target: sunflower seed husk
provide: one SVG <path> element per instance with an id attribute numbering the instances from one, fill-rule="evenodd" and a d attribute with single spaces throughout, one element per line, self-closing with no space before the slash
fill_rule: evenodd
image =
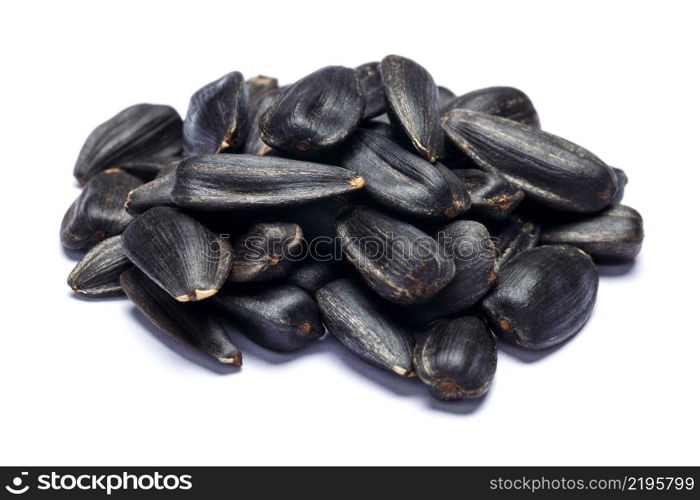
<path id="1" fill-rule="evenodd" d="M 355 193 L 349 193 L 295 206 L 286 207 L 280 216 L 301 226 L 306 242 L 309 255 L 324 260 L 335 257 L 341 258 L 341 253 L 337 240 L 336 218 L 343 212 L 355 204 Z"/>
<path id="2" fill-rule="evenodd" d="M 246 136 L 248 112 L 248 100 L 245 88 L 244 78 L 240 72 L 235 71 L 229 73 L 199 89 L 191 97 L 183 127 L 183 144 L 185 156 L 191 156 L 227 152 L 236 152 L 242 144 Z"/>
<path id="3" fill-rule="evenodd" d="M 414 376 L 411 357 L 413 342 L 410 334 L 404 330 L 380 307 L 380 303 L 362 286 L 348 279 L 340 279 L 327 284 L 316 292 L 316 300 L 324 322 L 329 332 L 354 354 L 374 365 L 405 377 Z"/>
<path id="4" fill-rule="evenodd" d="M 125 211 L 124 204 L 128 194 L 131 190 L 142 184 L 141 180 L 119 169 L 110 169 L 99 173 L 88 181 L 81 193 L 68 209 L 63 219 L 61 227 L 61 240 L 64 247 L 74 250 L 87 250 L 104 239 L 108 237 L 120 234 L 132 220 L 132 216 Z"/>
<path id="5" fill-rule="evenodd" d="M 122 289 L 139 310 L 153 322 L 157 327 L 170 336 L 214 358 L 222 363 L 241 367 L 242 359 L 240 351 L 230 340 L 221 322 L 211 314 L 207 305 L 199 303 L 182 303 L 175 300 L 137 268 L 132 268 L 121 275 L 120 282 Z"/>
<path id="6" fill-rule="evenodd" d="M 175 183 L 175 171 L 171 172 L 139 186 L 129 192 L 125 204 L 125 208 L 127 212 L 135 216 L 155 206 L 175 206 L 170 197 Z"/>
<path id="7" fill-rule="evenodd" d="M 386 107 L 383 87 L 381 77 L 379 71 L 379 62 L 371 62 L 362 65 L 355 68 L 364 98 L 365 104 L 363 119 L 369 119 L 386 112 Z"/>
<path id="8" fill-rule="evenodd" d="M 513 211 L 524 198 L 524 192 L 503 177 L 495 173 L 477 169 L 455 169 L 451 171 L 465 183 L 471 200 L 471 211 L 489 221 L 504 221 Z"/>
<path id="9" fill-rule="evenodd" d="M 218 237 L 199 222 L 173 208 L 167 207 L 155 207 L 145 212 L 133 221 L 123 234 L 122 241 L 126 254 L 133 263 L 174 298 L 181 302 L 202 300 L 215 294 L 224 283 L 231 269 L 231 247 L 228 242 Z"/>
<path id="10" fill-rule="evenodd" d="M 543 227 L 540 240 L 544 244 L 558 244 L 571 245 L 581 249 L 590 255 L 594 260 L 602 262 L 621 262 L 633 260 L 641 249 L 644 236 L 642 216 L 633 208 L 623 205 L 614 205 L 592 216 L 575 220 L 567 223 Z"/>
<path id="11" fill-rule="evenodd" d="M 251 110 L 249 117 L 249 129 L 242 149 L 242 153 L 258 155 L 262 156 L 271 152 L 272 148 L 263 142 L 260 133 L 260 119 L 265 112 L 276 99 L 280 91 L 279 89 L 273 89 L 268 92 L 259 98 L 259 100 Z"/>
<path id="12" fill-rule="evenodd" d="M 70 273 L 67 280 L 69 286 L 78 294 L 96 297 L 121 295 L 123 293 L 119 280 L 120 275 L 133 266 L 125 254 L 121 242 L 121 234 L 104 240 L 91 248 Z"/>
<path id="13" fill-rule="evenodd" d="M 519 216 L 513 216 L 508 221 L 506 225 L 498 232 L 494 238 L 498 254 L 497 267 L 500 269 L 508 260 L 522 252 L 536 246 L 539 242 L 541 230 L 541 226 L 531 221 Z"/>
<path id="14" fill-rule="evenodd" d="M 440 127 L 440 123 L 438 90 L 430 74 L 419 64 L 409 59 L 395 55 L 388 55 L 380 62 L 380 71 L 387 103 L 388 113 L 392 123 L 402 132 L 415 150 L 428 162 L 434 163 L 438 158 L 443 146 L 443 133 Z"/>
<path id="15" fill-rule="evenodd" d="M 449 169 L 437 167 L 406 150 L 390 139 L 379 133 L 359 128 L 354 135 L 340 161 L 341 165 L 356 172 L 366 180 L 365 191 L 369 197 L 390 210 L 417 217 L 429 219 L 447 219 L 455 217 L 466 211 L 470 205 L 470 199 L 465 185 L 459 181 Z"/>
<path id="16" fill-rule="evenodd" d="M 598 211 L 609 204 L 616 191 L 616 177 L 612 169 L 590 152 L 564 139 L 536 128 L 503 118 L 469 110 L 455 109 L 443 117 L 443 126 L 450 139 L 482 168 L 500 174 L 524 191 L 527 196 L 547 206 L 558 210 L 585 213 Z"/>
<path id="17" fill-rule="evenodd" d="M 616 176 L 617 180 L 617 189 L 616 193 L 611 202 L 611 205 L 620 204 L 623 200 L 625 188 L 628 182 L 628 178 L 626 174 L 622 169 L 611 167 Z"/>
<path id="18" fill-rule="evenodd" d="M 278 89 L 278 80 L 275 78 L 262 75 L 259 75 L 248 79 L 245 83 L 245 90 L 248 96 L 249 110 L 257 107 L 263 97 L 268 94 Z M 252 122 L 248 121 L 250 127 Z"/>
<path id="19" fill-rule="evenodd" d="M 441 86 L 437 86 L 439 106 L 441 109 L 457 97 L 452 91 L 445 87 Z"/>
<path id="20" fill-rule="evenodd" d="M 364 186 L 364 179 L 355 173 L 339 167 L 268 156 L 240 155 L 205 155 L 186 159 L 178 166 L 172 199 L 178 206 L 201 210 L 228 210 L 288 206 L 329 197 L 359 189 Z"/>
<path id="21" fill-rule="evenodd" d="M 491 326 L 498 335 L 521 346 L 535 349 L 548 347 L 561 343 L 581 329 L 588 319 L 593 309 L 598 287 L 598 274 L 591 258 L 580 249 L 570 246 L 541 246 L 527 250 L 509 260 L 501 269 L 499 278 L 494 287 L 481 304 Z"/>
<path id="22" fill-rule="evenodd" d="M 148 104 L 138 104 L 123 110 L 93 130 L 82 147 L 74 168 L 74 175 L 82 185 L 101 171 L 117 167 L 122 164 L 154 156 L 168 157 L 178 155 L 182 149 L 182 120 L 176 110 L 169 106 Z"/>
<path id="23" fill-rule="evenodd" d="M 482 318 L 471 316 L 463 316 L 452 319 L 443 319 L 436 323 L 425 333 L 417 336 L 413 359 L 416 374 L 429 388 L 431 393 L 436 399 L 448 401 L 479 397 L 487 392 L 495 374 L 497 363 L 497 352 L 495 340 Z"/>
<path id="24" fill-rule="evenodd" d="M 477 303 L 489 290 L 497 280 L 496 263 L 497 252 L 486 227 L 475 221 L 455 221 L 441 228 L 434 237 L 438 242 L 443 253 L 454 260 L 456 268 L 455 276 L 442 290 L 425 302 L 407 307 L 401 315 L 412 324 L 426 324 L 438 319 L 467 309 Z"/>
<path id="25" fill-rule="evenodd" d="M 339 263 L 328 261 L 319 261 L 311 259 L 295 267 L 289 274 L 288 280 L 311 294 L 315 293 L 319 289 L 326 284 L 339 278 L 341 273 Z"/>
<path id="26" fill-rule="evenodd" d="M 182 159 L 180 156 L 170 156 L 166 157 L 151 157 L 120 163 L 119 168 L 137 177 L 145 182 L 148 182 L 173 170 Z"/>
<path id="27" fill-rule="evenodd" d="M 303 78 L 282 92 L 260 119 L 260 130 L 263 141 L 276 150 L 294 154 L 309 154 L 323 152 L 340 144 L 352 134 L 359 124 L 364 112 L 364 100 L 357 76 L 353 69 L 337 66 L 327 66 Z"/>
<path id="28" fill-rule="evenodd" d="M 456 108 L 481 112 L 505 118 L 536 127 L 540 126 L 539 116 L 530 98 L 521 90 L 511 87 L 489 87 L 470 92 L 454 99 L 440 109 L 443 115 Z"/>
<path id="29" fill-rule="evenodd" d="M 452 280 L 455 274 L 455 264 L 452 258 L 444 255 L 440 250 L 435 240 L 414 226 L 366 207 L 355 207 L 338 217 L 337 232 L 342 250 L 347 260 L 353 264 L 362 277 L 377 294 L 386 299 L 399 304 L 411 304 L 428 299 L 440 291 Z"/>
<path id="30" fill-rule="evenodd" d="M 264 288 L 258 287 L 239 290 L 225 290 L 213 299 L 213 303 L 228 314 L 235 325 L 245 335 L 258 344 L 270 350 L 285 352 L 297 350 L 322 336 L 324 332 L 316 305 L 312 297 L 299 287 L 286 283 L 268 285 Z"/>
<path id="31" fill-rule="evenodd" d="M 302 248 L 303 234 L 301 227 L 293 223 L 278 222 L 274 223 L 259 223 L 254 225 L 232 244 L 232 267 L 228 280 L 235 282 L 264 281 L 279 279 L 286 275 L 290 266 L 298 255 Z"/>

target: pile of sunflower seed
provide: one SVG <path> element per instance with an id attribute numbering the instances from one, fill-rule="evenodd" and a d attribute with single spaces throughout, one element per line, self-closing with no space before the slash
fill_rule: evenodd
<path id="1" fill-rule="evenodd" d="M 93 297 L 125 294 L 159 329 L 221 362 L 240 366 L 243 357 L 228 335 L 241 333 L 267 349 L 287 352 L 297 350 L 329 333 L 359 358 L 404 377 L 418 376 L 438 399 L 451 400 L 483 396 L 496 373 L 497 337 L 530 350 L 560 344 L 581 329 L 591 315 L 598 289 L 597 263 L 630 262 L 639 252 L 643 238 L 642 218 L 634 209 L 620 204 L 628 177 L 584 148 L 540 129 L 540 119 L 528 95 L 513 87 L 488 87 L 459 96 L 436 84 L 425 68 L 408 58 L 393 55 L 355 68 L 327 66 L 287 86 L 279 87 L 275 78 L 259 76 L 246 80 L 239 71 L 227 74 L 193 93 L 184 121 L 171 106 L 140 104 L 125 109 L 97 127 L 86 140 L 73 171 L 83 189 L 61 222 L 61 241 L 66 248 L 86 252 L 67 279 L 74 292 Z"/>

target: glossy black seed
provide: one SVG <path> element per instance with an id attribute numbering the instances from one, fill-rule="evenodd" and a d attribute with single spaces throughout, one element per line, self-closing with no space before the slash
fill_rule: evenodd
<path id="1" fill-rule="evenodd" d="M 381 61 L 380 69 L 388 111 L 391 121 L 405 136 L 414 149 L 425 159 L 433 164 L 438 158 L 443 145 L 443 133 L 440 127 L 439 104 L 438 90 L 430 74 L 421 66 L 412 60 L 396 55 L 388 55 Z"/>
<path id="2" fill-rule="evenodd" d="M 630 207 L 622 205 L 614 205 L 590 217 L 580 218 L 567 223 L 543 227 L 540 242 L 544 244 L 563 244 L 575 246 L 583 250 L 597 261 L 604 262 L 628 261 L 634 259 L 641 249 L 644 236 L 643 223 L 642 217 L 637 211 Z"/>
<path id="3" fill-rule="evenodd" d="M 175 182 L 175 171 L 159 177 L 147 183 L 141 185 L 129 192 L 125 204 L 126 211 L 135 216 L 155 206 L 174 206 L 171 197 Z"/>
<path id="4" fill-rule="evenodd" d="M 125 254 L 121 242 L 121 236 L 119 235 L 104 240 L 91 248 L 70 273 L 67 280 L 69 286 L 78 294 L 96 297 L 121 295 L 122 291 L 119 281 L 120 274 L 133 266 Z"/>
<path id="5" fill-rule="evenodd" d="M 371 118 L 380 115 L 386 111 L 385 97 L 380 74 L 378 62 L 370 62 L 357 67 L 355 70 L 363 93 L 365 104 L 363 119 Z"/>
<path id="6" fill-rule="evenodd" d="M 276 150 L 297 154 L 318 153 L 337 146 L 350 136 L 359 124 L 364 112 L 364 100 L 357 76 L 353 69 L 337 66 L 327 66 L 303 78 L 282 92 L 260 119 L 260 130 L 263 141 Z"/>
<path id="7" fill-rule="evenodd" d="M 294 223 L 277 222 L 273 223 L 257 223 L 232 243 L 232 268 L 228 279 L 234 282 L 265 281 L 280 279 L 286 275 L 295 258 L 299 258 L 302 249 L 303 233 L 300 226 Z"/>
<path id="8" fill-rule="evenodd" d="M 324 332 L 316 305 L 312 297 L 298 286 L 285 283 L 238 290 L 225 290 L 213 299 L 214 304 L 227 313 L 233 322 L 241 332 L 260 345 L 274 351 L 294 351 L 319 338 Z"/>
<path id="9" fill-rule="evenodd" d="M 364 179 L 353 172 L 339 167 L 267 156 L 239 155 L 206 155 L 186 159 L 178 166 L 172 199 L 178 206 L 201 210 L 229 210 L 259 208 L 272 208 L 297 204 L 329 197 L 359 189 L 364 186 Z"/>
<path id="10" fill-rule="evenodd" d="M 120 284 L 126 294 L 141 312 L 147 316 L 157 327 L 170 336 L 214 358 L 222 363 L 241 367 L 242 359 L 240 351 L 230 340 L 222 324 L 211 314 L 207 305 L 199 303 L 182 303 L 175 300 L 135 267 L 121 274 Z"/>
<path id="11" fill-rule="evenodd" d="M 437 86 L 439 105 L 441 109 L 457 97 L 452 91 L 445 87 L 441 86 Z"/>
<path id="12" fill-rule="evenodd" d="M 341 271 L 341 266 L 339 263 L 330 261 L 318 261 L 314 259 L 309 259 L 295 267 L 289 274 L 288 280 L 306 291 L 312 294 L 326 284 L 340 277 Z"/>
<path id="13" fill-rule="evenodd" d="M 181 302 L 202 300 L 215 294 L 224 283 L 231 269 L 231 245 L 217 236 L 196 220 L 171 207 L 156 207 L 147 211 L 134 220 L 123 234 L 122 241 L 126 254 L 133 263 L 174 298 Z"/>
<path id="14" fill-rule="evenodd" d="M 512 258 L 502 267 L 497 283 L 481 304 L 491 326 L 497 334 L 526 348 L 545 348 L 562 342 L 579 331 L 589 318 L 594 306 L 598 285 L 598 273 L 590 257 L 576 247 L 563 246 L 541 246 L 527 250 Z"/>
<path id="15" fill-rule="evenodd" d="M 148 157 L 126 162 L 120 164 L 119 168 L 139 178 L 145 182 L 148 182 L 173 170 L 182 159 L 180 156 L 169 156 L 167 157 Z"/>
<path id="16" fill-rule="evenodd" d="M 539 116 L 530 98 L 521 90 L 511 87 L 489 87 L 467 93 L 452 100 L 441 109 L 441 113 L 445 114 L 454 109 L 463 109 L 481 112 L 505 118 L 536 127 L 540 126 Z"/>
<path id="17" fill-rule="evenodd" d="M 262 75 L 258 75 L 249 79 L 245 83 L 245 90 L 248 96 L 249 110 L 257 107 L 264 96 L 278 89 L 278 80 L 275 78 Z M 251 125 L 250 120 L 247 124 Z"/>
<path id="18" fill-rule="evenodd" d="M 63 219 L 61 227 L 61 240 L 64 247 L 75 250 L 87 250 L 99 242 L 108 237 L 120 234 L 132 220 L 132 216 L 125 211 L 124 204 L 129 192 L 141 184 L 141 180 L 119 169 L 109 169 L 98 174 L 85 185 L 81 193 L 68 209 Z"/>
<path id="19" fill-rule="evenodd" d="M 434 324 L 425 333 L 417 336 L 413 359 L 415 369 L 418 376 L 429 388 L 432 395 L 439 400 L 458 400 L 479 397 L 487 392 L 495 374 L 497 362 L 497 352 L 495 340 L 482 318 L 471 316 L 464 316 L 451 319 L 443 319 Z"/>
<path id="20" fill-rule="evenodd" d="M 478 169 L 455 169 L 451 171 L 466 184 L 472 204 L 470 213 L 474 213 L 490 221 L 503 221 L 508 217 L 524 198 L 524 192 L 499 174 Z"/>
<path id="21" fill-rule="evenodd" d="M 245 89 L 244 78 L 240 72 L 234 71 L 204 86 L 192 95 L 184 122 L 183 135 L 184 155 L 189 156 L 237 151 L 245 140 L 248 114 L 248 99 Z"/>
<path id="22" fill-rule="evenodd" d="M 128 163 L 153 156 L 174 156 L 182 151 L 182 120 L 176 110 L 169 106 L 148 104 L 138 104 L 125 109 L 97 127 L 88 137 L 80 152 L 74 168 L 74 175 L 82 185 L 102 170 L 118 167 L 124 163 Z"/>
<path id="23" fill-rule="evenodd" d="M 454 109 L 443 118 L 443 126 L 449 138 L 483 169 L 500 174 L 524 191 L 527 196 L 545 205 L 558 210 L 586 213 L 598 211 L 609 204 L 616 191 L 616 177 L 612 169 L 590 152 L 568 141 L 533 127 L 499 117 L 462 109 Z"/>
<path id="24" fill-rule="evenodd" d="M 379 367 L 407 377 L 414 376 L 411 357 L 413 342 L 410 334 L 390 318 L 381 307 L 379 301 L 370 292 L 360 285 L 348 279 L 340 279 L 327 284 L 316 292 L 316 300 L 323 317 L 323 321 L 330 333 L 355 355 Z"/>
<path id="25" fill-rule="evenodd" d="M 333 260 L 342 260 L 342 252 L 337 241 L 336 219 L 343 212 L 356 204 L 357 200 L 354 192 L 344 195 L 336 196 L 294 206 L 285 207 L 284 211 L 280 211 L 280 216 L 301 226 L 306 242 L 306 246 L 310 255 L 321 260 L 335 259 Z"/>
<path id="26" fill-rule="evenodd" d="M 626 174 L 622 169 L 611 167 L 616 176 L 617 180 L 617 189 L 616 193 L 611 202 L 611 205 L 618 204 L 622 202 L 624 196 L 625 188 L 628 182 L 628 178 Z"/>
<path id="27" fill-rule="evenodd" d="M 497 252 L 486 227 L 475 221 L 455 221 L 439 229 L 434 237 L 438 242 L 443 253 L 454 260 L 456 268 L 455 276 L 444 288 L 427 301 L 407 307 L 402 312 L 402 316 L 412 324 L 426 324 L 435 320 L 467 309 L 477 303 L 488 291 L 497 280 L 496 265 Z"/>
<path id="28" fill-rule="evenodd" d="M 338 238 L 344 254 L 359 272 L 362 277 L 376 293 L 388 300 L 401 304 L 411 304 L 428 299 L 446 286 L 455 276 L 455 264 L 452 258 L 444 255 L 433 238 L 411 225 L 367 207 L 355 207 L 338 217 L 337 228 Z"/>
<path id="29" fill-rule="evenodd" d="M 508 221 L 506 225 L 497 233 L 493 239 L 496 245 L 498 258 L 497 259 L 497 267 L 500 269 L 508 260 L 524 251 L 537 246 L 540 238 L 541 226 L 532 221 L 519 216 L 513 216 Z"/>
<path id="30" fill-rule="evenodd" d="M 379 133 L 359 128 L 354 135 L 340 161 L 341 165 L 361 175 L 366 181 L 365 191 L 371 199 L 391 210 L 411 216 L 429 219 L 447 219 L 452 218 L 466 211 L 470 205 L 470 199 L 465 185 L 459 181 L 449 169 L 437 167 L 406 150 L 390 139 Z"/>
<path id="31" fill-rule="evenodd" d="M 242 153 L 258 155 L 262 156 L 271 152 L 272 148 L 263 142 L 260 133 L 260 119 L 270 106 L 277 98 L 280 89 L 273 89 L 261 96 L 253 108 L 251 104 L 251 111 L 249 117 L 249 129 L 242 149 Z"/>

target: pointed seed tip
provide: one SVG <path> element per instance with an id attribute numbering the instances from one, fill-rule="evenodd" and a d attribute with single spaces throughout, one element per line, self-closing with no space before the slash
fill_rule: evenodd
<path id="1" fill-rule="evenodd" d="M 175 297 L 177 301 L 182 302 L 199 301 L 215 295 L 219 291 L 216 289 L 211 289 L 205 290 L 195 289 L 186 294 Z"/>
<path id="2" fill-rule="evenodd" d="M 365 185 L 365 180 L 362 176 L 356 175 L 351 178 L 348 182 L 348 184 L 352 187 L 359 189 L 363 188 Z"/>

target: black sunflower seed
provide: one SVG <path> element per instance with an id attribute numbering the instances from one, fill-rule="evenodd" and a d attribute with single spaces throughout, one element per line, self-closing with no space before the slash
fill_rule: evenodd
<path id="1" fill-rule="evenodd" d="M 119 235 L 104 240 L 91 248 L 70 273 L 67 280 L 69 286 L 78 294 L 95 297 L 121 295 L 122 291 L 119 281 L 120 275 L 132 266 L 125 254 L 121 242 L 121 236 Z"/>
<path id="2" fill-rule="evenodd" d="M 185 156 L 237 151 L 245 139 L 248 114 L 248 99 L 245 90 L 245 83 L 241 72 L 233 71 L 206 85 L 194 93 L 191 97 L 183 128 L 183 144 Z"/>
<path id="3" fill-rule="evenodd" d="M 176 110 L 169 106 L 146 104 L 138 104 L 125 109 L 97 127 L 88 137 L 80 152 L 74 168 L 74 175 L 82 185 L 102 170 L 118 167 L 122 164 L 154 156 L 168 157 L 179 154 L 182 149 L 182 120 Z"/>
<path id="4" fill-rule="evenodd" d="M 222 324 L 210 313 L 207 305 L 198 303 L 182 303 L 175 300 L 135 267 L 121 274 L 120 282 L 122 289 L 140 311 L 150 319 L 157 327 L 170 336 L 214 358 L 222 363 L 241 367 L 242 359 L 240 351 L 230 340 Z"/>
<path id="5" fill-rule="evenodd" d="M 353 69 L 337 66 L 330 66 L 321 69 L 303 78 L 282 92 L 260 119 L 260 130 L 263 141 L 276 150 L 297 154 L 318 153 L 337 146 L 350 136 L 357 127 L 364 113 L 364 100 L 358 79 Z"/>
<path id="6" fill-rule="evenodd" d="M 490 87 L 476 90 L 455 98 L 440 109 L 443 115 L 456 108 L 481 112 L 505 118 L 536 127 L 540 126 L 539 116 L 530 98 L 521 90 L 511 87 Z"/>
<path id="7" fill-rule="evenodd" d="M 257 344 L 274 351 L 294 351 L 321 337 L 324 332 L 316 305 L 312 297 L 299 287 L 286 283 L 267 285 L 265 288 L 255 287 L 251 289 L 233 290 L 225 290 L 213 299 L 213 303 L 228 314 L 238 329 Z"/>
<path id="8" fill-rule="evenodd" d="M 432 395 L 439 400 L 456 400 L 479 397 L 486 393 L 490 386 L 496 370 L 497 360 L 497 352 L 495 340 L 482 318 L 471 316 L 463 316 L 457 318 L 440 320 L 425 333 L 417 336 L 413 359 L 416 374 L 429 388 Z"/>
<path id="9" fill-rule="evenodd" d="M 61 241 L 66 248 L 77 250 L 86 250 L 107 237 L 120 234 L 132 220 L 132 216 L 125 211 L 124 204 L 128 193 L 142 183 L 139 179 L 119 169 L 109 169 L 96 175 L 87 182 L 79 196 L 68 209 L 63 219 L 61 227 Z"/>
<path id="10" fill-rule="evenodd" d="M 386 107 L 383 87 L 379 70 L 379 62 L 371 62 L 362 65 L 355 68 L 364 98 L 365 104 L 363 119 L 368 119 L 380 115 L 386 111 Z"/>
<path id="11" fill-rule="evenodd" d="M 598 284 L 598 273 L 590 257 L 576 247 L 563 246 L 541 246 L 524 251 L 507 262 L 501 269 L 499 278 L 494 287 L 481 304 L 485 314 L 495 332 L 506 339 L 528 348 L 546 348 L 562 342 L 579 331 L 589 318 L 596 299 Z"/>
<path id="12" fill-rule="evenodd" d="M 626 174 L 622 169 L 611 167 L 616 176 L 617 180 L 617 189 L 616 193 L 611 202 L 611 205 L 618 204 L 622 202 L 624 195 L 625 188 L 628 182 L 628 178 Z"/>
<path id="13" fill-rule="evenodd" d="M 245 233 L 232 243 L 232 268 L 228 279 L 234 282 L 265 281 L 280 279 L 286 275 L 290 266 L 299 255 L 303 239 L 303 233 L 300 226 L 294 223 L 276 222 L 274 223 L 259 223 L 254 225 Z"/>
<path id="14" fill-rule="evenodd" d="M 455 264 L 452 258 L 444 255 L 433 238 L 411 225 L 367 207 L 355 207 L 340 216 L 337 223 L 337 234 L 344 254 L 360 273 L 362 277 L 376 293 L 388 300 L 401 304 L 411 304 L 428 299 L 446 286 L 455 275 Z"/>
<path id="15" fill-rule="evenodd" d="M 126 211 L 133 215 L 137 215 L 155 206 L 175 206 L 170 197 L 175 183 L 175 171 L 170 172 L 147 183 L 141 185 L 129 192 L 125 204 Z"/>
<path id="16" fill-rule="evenodd" d="M 251 104 L 251 111 L 249 117 L 249 129 L 242 149 L 242 153 L 258 155 L 262 156 L 272 151 L 272 148 L 263 142 L 260 133 L 260 119 L 265 112 L 276 99 L 280 91 L 279 89 L 273 89 L 261 96 L 253 108 Z"/>
<path id="17" fill-rule="evenodd" d="M 262 98 L 266 95 L 278 89 L 278 80 L 275 78 L 262 75 L 258 75 L 249 79 L 245 82 L 245 90 L 248 96 L 249 110 L 257 107 Z M 249 127 L 252 122 L 248 121 Z"/>
<path id="18" fill-rule="evenodd" d="M 519 216 L 513 216 L 508 221 L 506 225 L 493 238 L 496 244 L 498 258 L 496 266 L 500 269 L 508 260 L 524 251 L 537 246 L 540 238 L 541 226 L 531 221 Z"/>
<path id="19" fill-rule="evenodd" d="M 231 247 L 228 242 L 218 237 L 196 220 L 171 207 L 155 207 L 145 212 L 133 221 L 123 234 L 122 241 L 126 254 L 133 263 L 173 297 L 182 302 L 202 300 L 213 295 L 221 288 L 231 270 Z"/>
<path id="20" fill-rule="evenodd" d="M 172 199 L 178 206 L 202 210 L 228 210 L 287 206 L 325 198 L 359 189 L 364 186 L 364 179 L 353 172 L 340 167 L 267 156 L 241 155 L 205 155 L 186 159 L 178 166 Z"/>
<path id="21" fill-rule="evenodd" d="M 288 280 L 306 291 L 312 294 L 326 284 L 339 278 L 341 273 L 340 264 L 336 262 L 326 261 L 318 261 L 314 259 L 310 259 L 295 267 L 289 274 Z"/>
<path id="22" fill-rule="evenodd" d="M 485 295 L 495 282 L 497 275 L 495 267 L 497 252 L 486 227 L 475 221 L 455 221 L 441 228 L 434 237 L 438 242 L 443 253 L 454 260 L 456 268 L 455 276 L 445 287 L 427 301 L 407 307 L 402 312 L 402 316 L 412 324 L 426 324 L 435 320 L 467 309 L 475 304 Z"/>
<path id="23" fill-rule="evenodd" d="M 341 165 L 360 174 L 366 181 L 365 191 L 369 197 L 390 210 L 417 217 L 432 219 L 452 218 L 466 211 L 471 204 L 466 188 L 449 169 L 437 167 L 406 150 L 382 134 L 368 130 L 358 129 L 354 135 L 340 161 Z"/>
<path id="24" fill-rule="evenodd" d="M 527 196 L 545 205 L 558 210 L 586 213 L 597 211 L 609 204 L 616 191 L 616 177 L 612 169 L 590 152 L 566 140 L 533 127 L 510 120 L 478 112 L 455 108 L 444 116 L 443 125 L 448 137 L 482 168 L 500 174 L 524 191 Z"/>
<path id="25" fill-rule="evenodd" d="M 437 86 L 439 105 L 441 109 L 457 97 L 451 90 L 445 87 L 441 86 Z"/>
<path id="26" fill-rule="evenodd" d="M 583 250 L 597 261 L 604 262 L 628 261 L 634 259 L 641 249 L 644 236 L 643 223 L 642 217 L 637 211 L 630 207 L 622 205 L 613 205 L 599 213 L 586 218 L 579 218 L 571 222 L 543 227 L 540 239 L 542 244 L 562 244 L 575 246 Z"/>
<path id="27" fill-rule="evenodd" d="M 430 74 L 419 64 L 409 59 L 395 55 L 388 55 L 381 61 L 380 69 L 388 111 L 391 121 L 405 136 L 414 149 L 428 162 L 433 163 L 437 160 L 443 146 L 443 133 L 440 127 L 439 104 L 438 90 Z"/>
<path id="28" fill-rule="evenodd" d="M 472 212 L 490 221 L 502 221 L 507 218 L 524 198 L 524 192 L 499 174 L 478 169 L 455 169 L 451 171 L 465 183 L 472 203 L 471 208 Z"/>
<path id="29" fill-rule="evenodd" d="M 120 163 L 119 168 L 139 178 L 145 182 L 148 182 L 173 170 L 182 159 L 180 156 L 170 156 L 166 157 L 149 157 Z"/>
<path id="30" fill-rule="evenodd" d="M 307 245 L 309 255 L 325 260 L 336 257 L 338 261 L 342 257 L 342 253 L 337 242 L 337 236 L 336 219 L 340 214 L 354 205 L 356 201 L 355 192 L 344 195 L 336 196 L 294 206 L 285 207 L 284 211 L 280 213 L 280 216 L 301 226 Z"/>
<path id="31" fill-rule="evenodd" d="M 316 300 L 323 317 L 323 321 L 330 333 L 355 355 L 379 367 L 407 377 L 413 376 L 411 353 L 413 345 L 411 335 L 400 327 L 380 306 L 379 302 L 364 287 L 347 279 L 340 279 L 327 284 L 316 292 Z"/>

